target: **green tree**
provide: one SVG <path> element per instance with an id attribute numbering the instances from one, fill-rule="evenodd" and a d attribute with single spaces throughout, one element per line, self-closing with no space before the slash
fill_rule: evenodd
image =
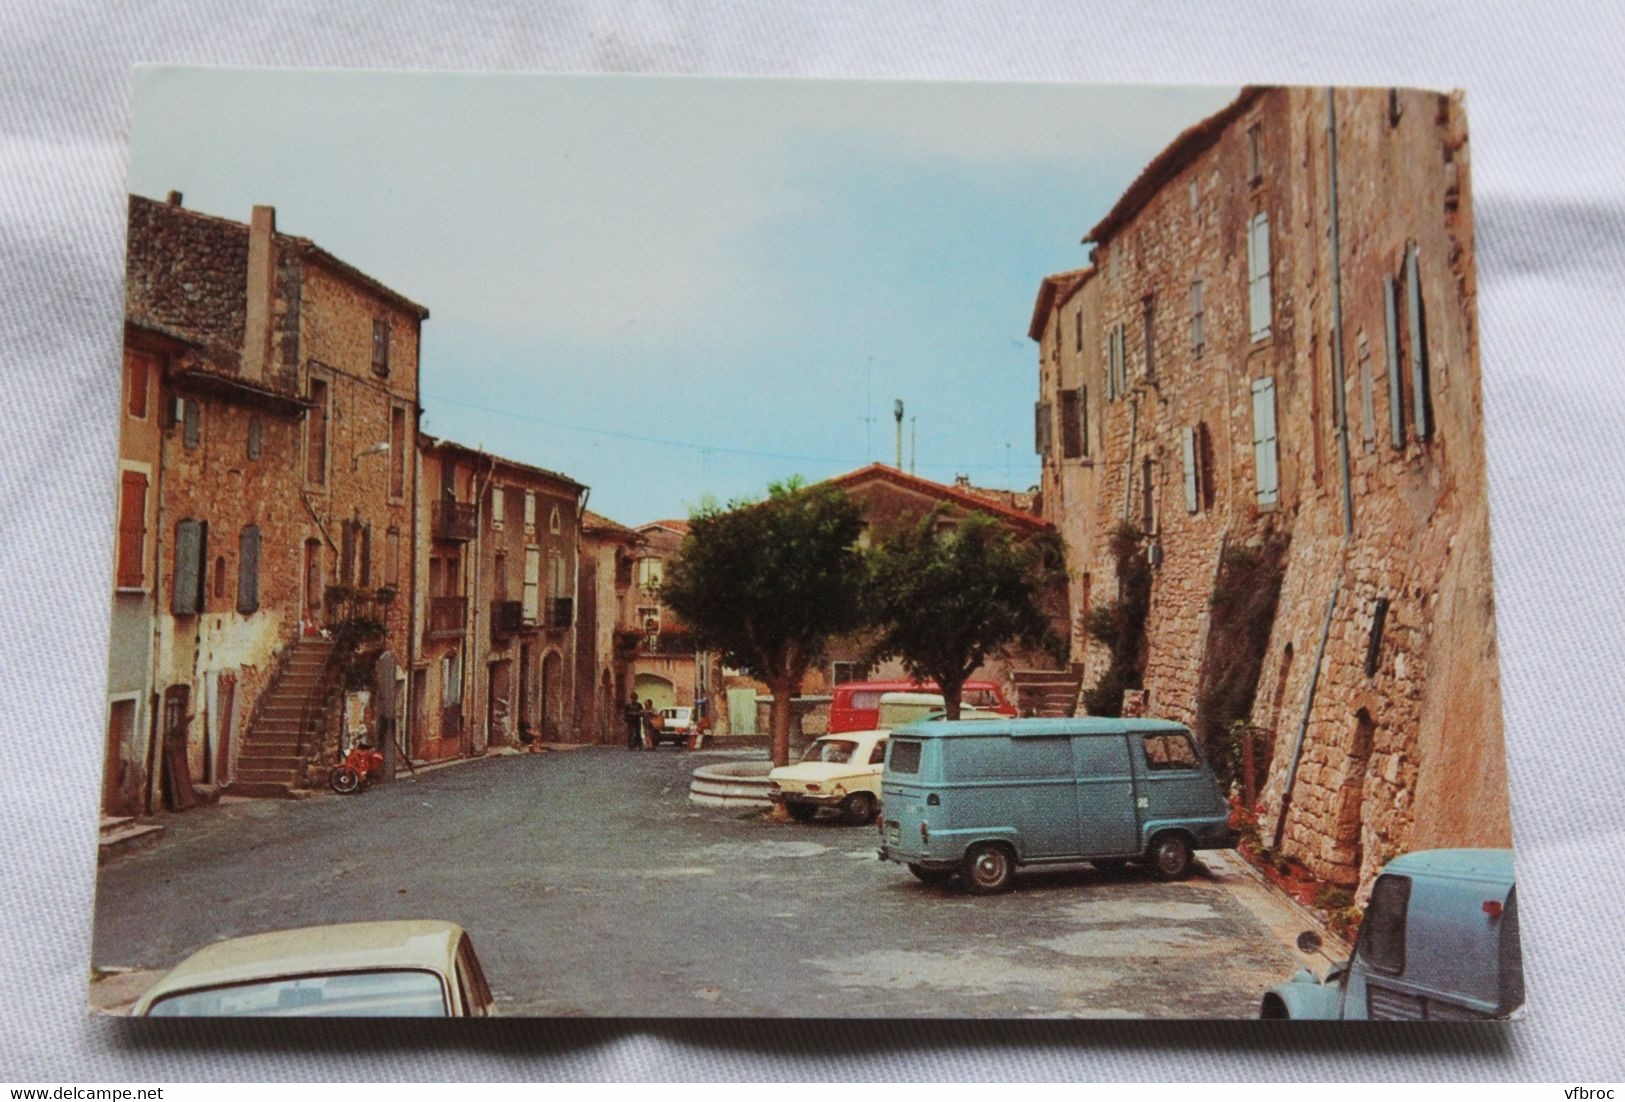
<path id="1" fill-rule="evenodd" d="M 942 693 L 949 719 L 959 718 L 963 684 L 991 654 L 1011 645 L 1039 647 L 1061 660 L 1061 644 L 1046 608 L 1048 595 L 1064 581 L 1064 554 L 1059 537 L 1050 532 L 1019 542 L 1001 522 L 981 514 L 968 514 L 951 526 L 943 523 L 948 514 L 938 510 L 886 540 L 875 550 L 871 586 L 881 630 L 874 646 L 874 658 L 898 657 L 913 678 L 934 680 Z"/>
<path id="2" fill-rule="evenodd" d="M 865 562 L 856 544 L 863 525 L 861 510 L 841 489 L 825 486 L 804 487 L 796 480 L 771 486 L 766 501 L 704 507 L 690 519 L 690 530 L 674 560 L 669 563 L 659 595 L 693 633 L 699 647 L 720 652 L 726 664 L 743 669 L 766 683 L 774 694 L 770 722 L 773 762 L 788 764 L 792 698 L 799 693 L 806 670 L 823 659 L 830 639 L 865 627 Z"/>

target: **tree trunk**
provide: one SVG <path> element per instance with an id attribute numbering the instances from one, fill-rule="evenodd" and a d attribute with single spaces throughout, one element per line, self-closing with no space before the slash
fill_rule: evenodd
<path id="1" fill-rule="evenodd" d="M 793 709 L 791 700 L 799 690 L 799 679 L 782 678 L 769 684 L 773 694 L 770 712 L 771 755 L 774 766 L 789 765 L 790 738 Z"/>
<path id="2" fill-rule="evenodd" d="M 960 719 L 963 682 L 949 683 L 939 682 L 939 687 L 943 697 L 945 706 L 945 718 L 950 721 Z"/>

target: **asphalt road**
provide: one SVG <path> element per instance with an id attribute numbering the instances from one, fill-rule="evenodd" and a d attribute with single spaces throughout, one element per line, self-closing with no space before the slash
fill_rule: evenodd
<path id="1" fill-rule="evenodd" d="M 1108 874 L 1085 867 L 1024 875 L 1010 894 L 983 898 L 918 883 L 900 866 L 877 861 L 874 828 L 776 822 L 759 814 L 695 807 L 686 798 L 689 773 L 712 755 L 591 749 L 490 758 L 422 774 L 348 798 L 324 794 L 298 801 L 231 800 L 166 820 L 167 832 L 153 847 L 114 858 L 100 870 L 93 958 L 98 967 L 163 969 L 212 940 L 278 928 L 380 918 L 448 918 L 468 928 L 504 1014 L 632 1016 L 1251 1017 L 1262 993 L 1303 960 L 1290 943 L 1302 920 L 1226 854 L 1202 854 L 1204 867 L 1186 883 L 1160 883 L 1133 869 Z"/>

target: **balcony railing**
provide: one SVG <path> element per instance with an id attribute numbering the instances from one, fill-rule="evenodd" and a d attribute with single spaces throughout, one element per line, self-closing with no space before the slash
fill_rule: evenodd
<path id="1" fill-rule="evenodd" d="M 468 600 L 464 597 L 430 597 L 428 603 L 428 614 L 426 626 L 426 639 L 455 638 L 463 633 L 467 620 Z"/>
<path id="2" fill-rule="evenodd" d="M 523 601 L 505 600 L 491 602 L 491 627 L 493 638 L 499 639 L 536 630 L 536 624 L 525 622 Z"/>
<path id="3" fill-rule="evenodd" d="M 475 504 L 468 502 L 460 502 L 450 498 L 443 498 L 433 502 L 432 513 L 432 537 L 439 540 L 466 541 L 474 539 L 477 533 Z"/>
<path id="4" fill-rule="evenodd" d="M 573 598 L 549 598 L 546 603 L 546 626 L 550 629 L 562 629 L 570 627 L 574 623 L 573 612 Z"/>

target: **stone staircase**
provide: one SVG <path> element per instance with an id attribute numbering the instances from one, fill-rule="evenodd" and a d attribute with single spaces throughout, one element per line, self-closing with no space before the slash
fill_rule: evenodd
<path id="1" fill-rule="evenodd" d="M 1081 665 L 1065 670 L 1017 670 L 1010 675 L 1017 695 L 1013 702 L 1022 716 L 1070 717 L 1076 714 L 1082 677 Z"/>
<path id="2" fill-rule="evenodd" d="M 257 703 L 237 763 L 236 777 L 229 790 L 234 795 L 262 797 L 288 797 L 301 787 L 310 750 L 321 743 L 321 727 L 327 713 L 325 697 L 305 716 L 308 703 L 321 684 L 322 675 L 335 644 L 329 640 L 307 636 L 296 641 L 284 654 L 279 669 Z M 302 718 L 307 726 L 301 731 Z"/>

